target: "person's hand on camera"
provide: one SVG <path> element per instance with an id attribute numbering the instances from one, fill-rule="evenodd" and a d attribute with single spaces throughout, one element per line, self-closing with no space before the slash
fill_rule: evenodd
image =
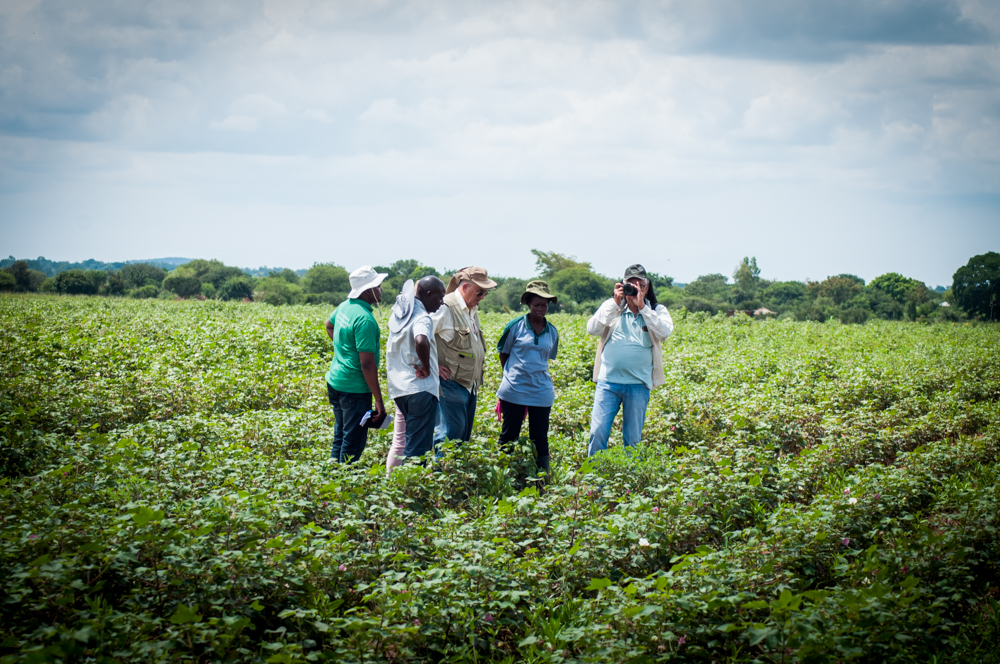
<path id="1" fill-rule="evenodd" d="M 622 302 L 625 298 L 623 287 L 623 283 L 616 283 L 614 288 L 613 297 L 616 305 L 621 306 Z"/>
<path id="2" fill-rule="evenodd" d="M 626 301 L 630 308 L 632 308 L 636 311 L 641 310 L 645 305 L 645 294 L 648 289 L 648 285 L 632 284 L 636 292 L 632 295 L 625 296 Z"/>

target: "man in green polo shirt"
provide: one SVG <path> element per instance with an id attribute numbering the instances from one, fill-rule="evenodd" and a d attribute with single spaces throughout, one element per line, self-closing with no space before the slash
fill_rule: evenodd
<path id="1" fill-rule="evenodd" d="M 333 342 L 334 356 L 326 376 L 329 401 L 333 407 L 335 416 L 334 439 L 330 457 L 338 461 L 349 463 L 359 459 L 366 446 L 368 429 L 360 425 L 363 415 L 371 409 L 374 395 L 376 415 L 381 417 L 385 412 L 378 376 L 380 330 L 372 311 L 372 305 L 381 301 L 382 290 L 380 284 L 387 275 L 375 272 L 370 266 L 363 266 L 350 274 L 351 289 L 347 300 L 340 304 L 326 323 L 326 332 Z"/>

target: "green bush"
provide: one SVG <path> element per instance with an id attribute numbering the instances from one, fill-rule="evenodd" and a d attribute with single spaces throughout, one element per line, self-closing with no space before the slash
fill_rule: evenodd
<path id="1" fill-rule="evenodd" d="M 315 263 L 307 272 L 302 283 L 305 292 L 312 294 L 341 293 L 345 294 L 350 291 L 349 274 L 343 267 L 332 264 Z"/>
<path id="2" fill-rule="evenodd" d="M 324 292 L 322 293 L 306 293 L 304 296 L 304 302 L 308 304 L 327 304 L 335 306 L 347 299 L 348 292 Z"/>
<path id="3" fill-rule="evenodd" d="M 79 294 L 90 295 L 95 294 L 98 288 L 97 279 L 91 279 L 87 273 L 82 270 L 72 269 L 60 273 L 55 278 L 54 287 L 57 293 L 68 295 L 75 295 Z"/>
<path id="4" fill-rule="evenodd" d="M 255 289 L 255 298 L 271 305 L 277 306 L 300 303 L 303 299 L 301 287 L 288 281 L 280 276 L 271 276 L 258 280 Z"/>
<path id="5" fill-rule="evenodd" d="M 587 267 L 572 267 L 557 272 L 549 278 L 548 283 L 551 291 L 559 297 L 561 305 L 563 300 L 579 303 L 596 301 L 600 302 L 612 296 L 614 282 L 595 273 Z"/>
<path id="6" fill-rule="evenodd" d="M 201 293 L 201 289 L 202 285 L 197 276 L 192 273 L 178 269 L 172 272 L 163 280 L 162 285 L 163 290 L 174 294 L 179 297 L 188 298 Z"/>
<path id="7" fill-rule="evenodd" d="M 223 300 L 241 300 L 246 299 L 253 300 L 253 284 L 250 278 L 245 276 L 232 277 L 224 283 L 218 292 L 218 297 Z"/>
<path id="8" fill-rule="evenodd" d="M 143 299 L 156 298 L 160 292 L 157 286 L 151 284 L 147 284 L 129 292 L 130 297 L 137 299 Z"/>
<path id="9" fill-rule="evenodd" d="M 145 263 L 131 263 L 124 266 L 120 272 L 128 290 L 133 290 L 141 288 L 147 285 L 152 285 L 159 287 L 167 275 L 167 271 L 161 268 Z"/>

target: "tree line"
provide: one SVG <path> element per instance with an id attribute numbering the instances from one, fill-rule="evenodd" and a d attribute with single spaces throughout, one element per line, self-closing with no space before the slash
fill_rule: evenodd
<path id="1" fill-rule="evenodd" d="M 885 273 L 869 282 L 853 274 L 838 274 L 819 281 L 774 281 L 763 279 L 755 257 L 744 257 L 729 277 L 719 273 L 704 275 L 685 285 L 675 284 L 672 277 L 649 271 L 659 301 L 668 307 L 712 314 L 737 311 L 802 320 L 824 321 L 833 318 L 845 323 L 862 323 L 872 318 L 915 321 L 998 320 L 1000 316 L 1000 253 L 990 252 L 973 257 L 954 273 L 952 286 L 940 293 L 920 281 L 897 273 Z M 15 260 L 0 271 L 0 290 L 75 295 L 125 296 L 135 298 L 187 298 L 259 301 L 276 306 L 296 304 L 340 304 L 350 291 L 348 270 L 334 263 L 316 263 L 303 274 L 289 269 L 274 269 L 259 277 L 217 260 L 196 259 L 169 270 L 147 263 L 110 264 L 112 269 L 67 269 L 52 275 L 30 267 L 27 260 Z M 597 273 L 590 263 L 562 254 L 534 249 L 537 277 L 545 279 L 560 300 L 554 311 L 590 315 L 610 294 L 616 280 Z M 392 303 L 406 281 L 434 274 L 447 280 L 451 275 L 410 258 L 374 268 L 389 275 L 383 283 L 383 302 Z M 529 279 L 490 275 L 499 285 L 479 306 L 485 311 L 521 311 L 520 296 Z"/>

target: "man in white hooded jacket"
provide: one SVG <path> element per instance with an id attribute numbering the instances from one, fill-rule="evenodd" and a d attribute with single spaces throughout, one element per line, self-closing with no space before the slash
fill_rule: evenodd
<path id="1" fill-rule="evenodd" d="M 588 456 L 607 449 L 612 424 L 619 409 L 623 410 L 623 445 L 634 446 L 640 441 L 651 389 L 665 383 L 662 356 L 662 342 L 673 332 L 673 322 L 666 307 L 657 303 L 654 289 L 643 266 L 636 264 L 627 268 L 622 282 L 615 284 L 613 297 L 604 302 L 586 324 L 588 333 L 600 337 L 594 368 L 593 379 L 597 384 L 592 412 Z"/>

